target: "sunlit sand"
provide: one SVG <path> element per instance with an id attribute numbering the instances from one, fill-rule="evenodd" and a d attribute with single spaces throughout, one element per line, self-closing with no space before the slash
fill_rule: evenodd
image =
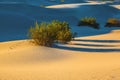
<path id="1" fill-rule="evenodd" d="M 97 30 L 89 28 L 88 27 L 84 28 L 79 27 L 72 23 L 73 22 L 78 20 L 78 18 L 82 17 L 78 14 L 82 13 L 82 11 L 80 12 L 78 7 L 81 6 L 86 6 L 88 7 L 83 7 L 83 9 L 88 9 L 89 11 L 90 4 L 94 8 L 95 8 L 97 7 L 93 5 L 100 5 L 102 5 L 106 3 L 91 2 L 89 3 L 85 3 L 81 4 L 81 3 L 71 4 L 67 4 L 55 5 L 47 6 L 44 11 L 42 7 L 40 12 L 39 9 L 41 7 L 36 7 L 39 13 L 42 11 L 44 12 L 40 14 L 41 16 L 38 14 L 29 13 L 29 9 L 28 12 L 23 10 L 24 14 L 26 15 L 21 14 L 22 18 L 15 18 L 19 21 L 21 21 L 24 17 L 25 15 L 29 16 L 33 16 L 30 18 L 26 17 L 25 21 L 27 21 L 29 18 L 32 23 L 32 19 L 33 20 L 50 13 L 50 16 L 55 16 L 53 17 L 61 18 L 62 14 L 64 16 L 69 15 L 66 17 L 61 19 L 67 19 L 70 23 L 72 30 L 78 32 L 78 36 L 73 40 L 67 44 L 54 44 L 54 46 L 50 48 L 50 47 L 37 46 L 30 42 L 32 41 L 28 39 L 21 40 L 17 40 L 2 42 L 0 42 L 0 80 L 120 80 L 120 29 L 116 28 L 112 29 L 106 28 L 102 28 L 101 30 Z M 76 12 L 71 13 L 67 13 L 67 11 L 59 12 L 59 15 L 54 15 L 54 11 L 52 14 L 50 10 L 54 10 L 53 8 L 57 9 L 62 8 L 67 8 L 65 9 L 74 8 Z M 94 12 L 94 13 L 99 19 L 102 23 L 103 27 L 103 22 L 101 20 L 101 16 L 96 14 L 98 12 Z M 116 5 L 111 7 L 114 8 L 115 6 L 115 10 L 113 13 L 118 9 L 120 9 L 119 5 Z M 17 32 L 10 33 L 12 32 L 7 33 L 3 35 L 8 35 L 11 33 L 12 35 Z M 109 17 L 109 16 L 114 15 L 111 12 L 111 15 L 110 14 L 105 16 Z M 23 31 L 21 30 L 25 27 L 20 27 L 19 31 Z M 47 17 L 43 19 L 50 19 L 49 15 Z M 6 37 L 5 40 L 8 40 L 8 37 Z M 12 16 L 18 16 L 13 14 L 12 14 Z M 21 37 L 18 32 L 17 34 Z M 5 15 L 1 13 L 4 17 Z M 91 13 L 93 16 L 92 12 L 88 12 Z M 101 12 L 102 17 L 104 18 Z M 24 33 L 19 33 L 22 34 L 26 34 Z M 32 8 L 30 5 L 30 9 Z M 28 9 L 29 7 L 25 8 Z M 83 16 L 85 15 L 80 14 Z M 48 13 L 45 12 L 48 11 Z M 1 34 L 3 34 L 2 31 Z"/>

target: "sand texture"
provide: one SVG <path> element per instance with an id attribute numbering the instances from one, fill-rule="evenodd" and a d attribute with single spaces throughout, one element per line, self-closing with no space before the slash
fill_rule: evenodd
<path id="1" fill-rule="evenodd" d="M 106 34 L 94 36 L 77 38 L 68 45 L 65 45 L 57 44 L 57 47 L 53 48 L 44 47 L 36 46 L 30 43 L 30 40 L 25 40 L 6 42 L 1 42 L 0 45 L 0 79 L 3 80 L 119 80 L 120 78 L 120 36 L 115 36 L 120 34 L 120 30 L 115 30 L 111 32 Z"/>

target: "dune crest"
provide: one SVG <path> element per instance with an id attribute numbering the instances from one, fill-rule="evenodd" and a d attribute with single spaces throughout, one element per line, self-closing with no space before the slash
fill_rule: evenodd
<path id="1" fill-rule="evenodd" d="M 114 50 L 114 51 L 109 52 L 102 50 L 104 51 L 95 51 L 96 49 L 102 47 L 107 49 L 107 48 L 111 47 L 115 49 L 119 49 L 120 50 L 120 37 L 116 37 L 114 36 L 118 35 L 120 30 L 115 30 L 111 32 L 103 35 L 99 35 L 87 37 L 83 37 L 75 39 L 77 41 L 72 41 L 73 44 L 65 45 L 67 48 L 58 48 L 61 46 L 54 48 L 43 47 L 32 45 L 34 44 L 29 43 L 29 40 L 22 40 L 18 41 L 4 42 L 0 43 L 0 79 L 5 80 L 3 79 L 10 80 L 27 80 L 34 80 L 32 79 L 40 80 L 38 79 L 46 80 L 50 79 L 51 80 L 81 80 L 79 79 L 86 80 L 86 79 L 93 80 L 99 80 L 97 79 L 104 80 L 108 80 L 106 79 L 115 80 L 119 80 L 120 78 L 120 62 L 119 64 L 120 58 L 120 51 Z M 67 49 L 71 46 L 73 48 L 77 43 L 79 47 L 80 48 L 78 52 L 75 48 L 75 50 L 71 50 Z M 91 51 L 88 49 L 86 51 L 82 50 L 82 49 L 84 45 L 84 48 L 90 48 L 93 46 L 97 47 L 92 51 Z"/>
<path id="2" fill-rule="evenodd" d="M 92 1 L 88 2 L 88 3 L 83 0 L 67 0 L 64 4 L 57 0 L 56 1 L 46 0 L 47 1 L 41 0 L 11 0 L 12 2 L 8 2 L 8 3 L 3 0 L 1 0 L 0 3 L 0 41 L 7 41 L 5 42 L 0 42 L 0 80 L 120 80 L 120 29 L 118 28 L 105 28 L 104 25 L 105 24 L 107 19 L 112 17 L 119 18 L 120 16 L 119 5 L 110 5 L 113 3 L 96 2 Z M 55 43 L 53 47 L 47 47 L 39 46 L 35 45 L 30 42 L 32 40 L 26 40 L 27 36 L 26 35 L 28 30 L 36 21 L 41 22 L 43 21 L 48 22 L 56 19 L 62 21 L 66 21 L 70 23 L 71 30 L 78 33 L 78 37 L 77 37 L 68 44 L 61 44 Z M 90 16 L 96 17 L 98 21 L 100 24 L 100 30 L 96 30 L 89 27 L 85 26 L 80 27 L 76 26 L 80 18 L 86 17 L 85 16 L 91 17 Z M 15 40 L 13 41 L 8 41 L 10 40 Z M 9 1 L 10 0 L 5 0 L 5 1 Z M 23 39 L 25 40 L 20 40 Z"/>

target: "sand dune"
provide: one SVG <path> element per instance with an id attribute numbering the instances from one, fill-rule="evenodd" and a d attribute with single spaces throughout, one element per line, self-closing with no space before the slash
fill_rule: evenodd
<path id="1" fill-rule="evenodd" d="M 71 45 L 70 44 L 66 46 L 68 48 L 62 48 L 64 49 L 58 48 L 63 46 L 58 45 L 57 47 L 52 48 L 36 46 L 31 43 L 30 44 L 30 40 L 22 40 L 18 41 L 4 42 L 0 43 L 0 79 L 3 80 L 34 80 L 32 79 L 39 80 L 86 80 L 108 80 L 106 79 L 113 80 L 119 80 L 120 78 L 120 62 L 119 64 L 120 58 L 120 37 L 113 37 L 119 34 L 120 30 L 115 30 L 107 34 L 94 36 L 77 38 L 76 41 L 78 41 L 77 44 L 80 44 L 76 47 L 79 47 L 79 51 L 75 50 L 77 49 L 71 50 L 73 49 L 69 50 L 70 45 L 72 48 L 77 43 L 74 41 L 70 42 L 73 44 Z M 96 48 L 101 49 L 101 47 L 105 48 L 103 49 L 108 49 L 110 45 L 115 49 L 119 49 L 119 51 L 95 51 Z M 83 48 L 92 48 L 95 50 L 93 51 L 85 51 L 81 49 Z M 87 44 L 86 46 L 80 46 L 83 44 Z M 100 47 L 97 45 L 105 45 L 107 46 L 100 46 Z M 96 47 L 92 47 L 95 43 Z M 89 44 L 91 44 L 93 45 L 89 45 Z M 101 43 L 100 41 L 101 39 Z"/>
<path id="2" fill-rule="evenodd" d="M 118 9 L 120 9 L 120 5 L 110 5 Z"/>
<path id="3" fill-rule="evenodd" d="M 6 0 L 0 0 L 0 37 L 1 35 L 0 41 L 6 41 L 8 42 L 0 42 L 0 80 L 120 80 L 120 29 L 118 28 L 105 28 L 103 27 L 107 19 L 111 17 L 115 17 L 119 18 L 120 15 L 119 6 L 110 6 L 109 4 L 93 2 L 85 3 L 81 3 L 85 1 L 81 0 L 69 0 L 64 3 L 66 4 L 57 5 L 55 4 L 60 4 L 58 0 L 54 2 L 54 1 L 45 0 L 47 1 L 38 0 L 10 0 L 12 1 L 7 0 L 4 2 Z M 46 21 L 48 22 L 54 19 L 57 19 L 61 21 L 66 21 L 70 23 L 71 30 L 78 33 L 78 36 L 72 41 L 68 44 L 55 44 L 55 46 L 51 48 L 47 47 L 37 46 L 29 42 L 32 40 L 28 40 L 26 35 L 28 30 L 31 25 L 34 25 L 34 22 L 39 21 L 37 22 Z M 101 25 L 101 29 L 100 30 L 96 30 L 88 27 L 80 27 L 76 26 L 80 18 L 87 16 L 93 16 L 97 18 Z M 40 5 L 44 5 L 48 7 L 45 8 L 41 8 Z M 17 40 L 15 41 L 9 41 L 10 40 Z M 26 40 L 19 40 L 21 39 L 26 39 Z M 65 3 L 70 3 L 68 4 Z"/>
<path id="4" fill-rule="evenodd" d="M 92 3 L 92 1 L 88 3 L 83 3 L 71 4 L 66 4 L 56 5 L 48 6 L 45 8 L 76 8 L 83 5 L 97 5 L 106 4 L 103 2 L 95 2 L 93 1 Z"/>
<path id="5" fill-rule="evenodd" d="M 36 6 L 21 4 L 0 4 L 0 18 L 1 16 L 0 22 L 1 20 L 0 29 L 1 27 L 0 32 L 0 36 L 2 36 L 2 39 L 1 37 L 0 41 L 6 41 L 10 40 L 23 39 L 27 38 L 27 35 L 26 35 L 31 25 L 32 27 L 37 20 L 39 22 L 44 21 L 49 21 L 58 19 L 61 20 L 65 20 L 69 21 L 73 19 L 74 20 L 73 23 L 76 21 L 76 18 L 72 15 L 66 11 L 55 10 L 42 8 Z M 7 21 L 7 25 L 6 23 Z M 10 28 L 11 26 L 11 30 Z"/>
<path id="6" fill-rule="evenodd" d="M 63 2 L 62 2 L 59 0 L 44 0 L 46 1 L 42 0 L 0 0 L 0 4 L 7 4 L 16 3 L 14 4 L 19 3 L 28 4 L 38 6 L 42 5 L 47 6 L 58 4 L 62 4 L 65 3 L 63 4 L 74 3 L 84 3 L 86 1 L 82 0 L 66 0 Z"/>
<path id="7" fill-rule="evenodd" d="M 65 21 L 69 22 L 69 23 L 73 29 L 71 29 L 75 32 L 76 30 L 79 34 L 83 34 L 78 36 L 89 36 L 89 34 L 88 33 L 91 35 L 106 33 L 110 32 L 112 30 L 107 31 L 103 29 L 99 31 L 92 30 L 88 28 L 74 28 L 74 26 L 76 26 L 80 18 L 87 16 L 92 16 L 96 17 L 99 23 L 101 23 L 101 26 L 99 27 L 103 27 L 103 26 L 108 18 L 111 17 L 115 17 L 113 16 L 119 15 L 119 10 L 115 8 L 109 6 L 103 5 L 84 5 L 87 4 L 92 4 L 90 3 L 87 3 L 83 4 L 77 8 L 69 9 L 56 9 L 46 8 L 42 8 L 38 6 L 33 5 L 29 4 L 18 3 L 14 4 L 0 4 L 0 23 L 1 21 L 0 28 L 0 36 L 2 36 L 2 39 L 1 37 L 0 41 L 17 40 L 20 39 L 24 39 L 28 38 L 26 34 L 27 34 L 29 27 L 34 25 L 34 22 L 38 21 L 39 22 L 44 21 L 48 22 L 52 20 L 56 20 Z M 87 29 L 88 31 L 86 34 L 85 32 Z M 72 5 L 76 5 L 78 4 L 74 4 Z M 67 5 L 71 6 L 70 4 Z M 96 3 L 92 3 L 93 4 L 95 4 Z M 103 12 L 103 13 L 100 12 L 104 11 Z M 9 28 L 10 26 L 11 28 L 11 29 Z M 89 32 L 90 31 L 92 31 L 93 32 Z M 6 23 L 7 21 L 7 25 Z"/>

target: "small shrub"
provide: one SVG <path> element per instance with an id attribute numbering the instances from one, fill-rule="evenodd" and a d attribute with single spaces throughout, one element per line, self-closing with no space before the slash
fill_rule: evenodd
<path id="1" fill-rule="evenodd" d="M 60 32 L 59 30 L 57 37 L 58 41 L 63 42 L 61 43 L 65 43 L 71 40 L 72 39 L 72 35 L 71 31 L 67 30 L 61 30 Z"/>
<path id="2" fill-rule="evenodd" d="M 105 27 L 120 27 L 120 20 L 115 18 L 112 18 L 108 19 L 107 24 L 106 22 Z"/>
<path id="3" fill-rule="evenodd" d="M 63 3 L 66 1 L 64 0 L 59 0 Z"/>
<path id="4" fill-rule="evenodd" d="M 53 21 L 50 23 L 46 23 L 44 22 L 40 24 L 36 23 L 35 26 L 36 27 L 31 27 L 29 30 L 29 37 L 34 40 L 34 41 L 37 45 L 48 46 L 48 47 L 53 45 L 54 41 L 56 41 L 60 42 L 65 43 L 71 40 L 73 35 L 73 34 L 70 30 L 69 24 L 66 22 L 62 22 L 54 20 L 55 21 Z"/>
<path id="5" fill-rule="evenodd" d="M 41 23 L 39 26 L 38 23 L 36 23 L 35 27 L 31 27 L 29 31 L 29 35 L 31 39 L 32 38 L 37 45 L 48 46 L 52 46 L 52 44 L 56 38 L 55 39 L 56 35 L 54 33 L 49 27 L 47 23 Z"/>
<path id="6" fill-rule="evenodd" d="M 117 19 L 113 18 L 109 18 L 111 19 L 108 19 L 107 23 L 116 24 L 118 24 L 119 23 Z"/>
<path id="7" fill-rule="evenodd" d="M 70 31 L 70 28 L 68 23 L 66 22 L 53 21 L 54 25 L 55 23 L 56 25 L 57 30 L 56 28 L 57 32 L 56 35 L 57 33 L 57 40 L 60 42 L 65 43 L 71 40 L 72 38 L 73 33 Z"/>
<path id="8" fill-rule="evenodd" d="M 78 26 L 88 26 L 92 27 L 96 29 L 99 29 L 99 25 L 96 21 L 96 18 L 90 17 L 87 17 L 83 18 L 79 21 Z"/>

